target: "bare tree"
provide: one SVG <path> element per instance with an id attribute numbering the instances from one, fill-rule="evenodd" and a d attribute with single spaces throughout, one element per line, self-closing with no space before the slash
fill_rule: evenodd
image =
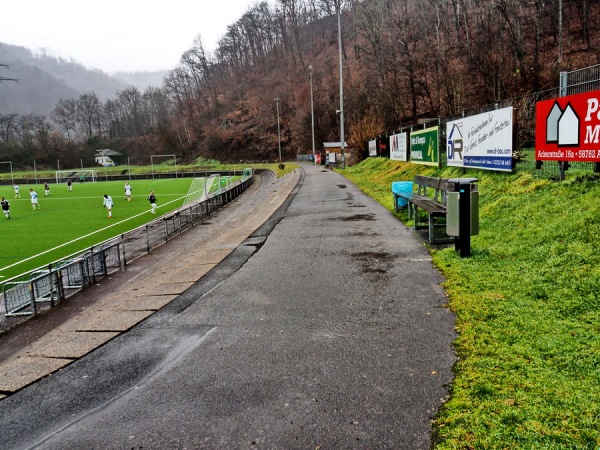
<path id="1" fill-rule="evenodd" d="M 50 116 L 53 121 L 58 125 L 67 136 L 68 141 L 72 143 L 72 139 L 77 133 L 77 103 L 73 100 L 69 100 L 61 99 L 55 107 Z"/>
<path id="2" fill-rule="evenodd" d="M 97 96 L 94 92 L 81 94 L 77 102 L 77 121 L 82 127 L 88 139 L 90 139 L 95 135 L 101 138 L 102 132 L 101 124 L 103 119 L 102 110 L 102 106 Z"/>

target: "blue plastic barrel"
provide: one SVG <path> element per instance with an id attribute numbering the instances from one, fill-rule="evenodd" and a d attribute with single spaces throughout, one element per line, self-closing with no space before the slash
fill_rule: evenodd
<path id="1" fill-rule="evenodd" d="M 413 181 L 399 181 L 392 183 L 392 192 L 396 194 L 403 193 L 413 193 Z M 404 198 L 398 197 L 397 200 L 397 207 L 405 207 L 408 205 L 408 201 Z"/>

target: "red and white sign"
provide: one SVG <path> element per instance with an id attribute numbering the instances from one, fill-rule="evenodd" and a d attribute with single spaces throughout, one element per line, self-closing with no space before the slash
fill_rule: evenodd
<path id="1" fill-rule="evenodd" d="M 600 90 L 587 93 L 563 97 L 536 103 L 536 160 L 575 161 L 588 161 L 595 162 L 600 161 Z"/>

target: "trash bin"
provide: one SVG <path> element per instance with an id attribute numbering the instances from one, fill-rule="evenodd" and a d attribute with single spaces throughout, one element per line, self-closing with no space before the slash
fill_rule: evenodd
<path id="1" fill-rule="evenodd" d="M 479 234 L 479 194 L 476 183 L 478 179 L 470 178 L 462 179 L 449 179 L 448 184 L 454 186 L 453 191 L 447 191 L 447 229 L 446 231 L 449 236 L 459 236 L 460 213 L 459 202 L 461 189 L 465 189 L 469 190 L 470 196 L 469 222 L 470 234 L 471 236 Z"/>
<path id="2" fill-rule="evenodd" d="M 413 193 L 413 181 L 398 181 L 396 182 L 392 182 L 392 193 L 396 194 L 405 193 Z M 396 207 L 405 207 L 408 205 L 408 201 L 404 198 L 400 197 L 397 197 L 397 203 Z"/>

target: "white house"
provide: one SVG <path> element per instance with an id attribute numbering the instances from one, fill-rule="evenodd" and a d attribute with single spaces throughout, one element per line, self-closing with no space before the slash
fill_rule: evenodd
<path id="1" fill-rule="evenodd" d="M 99 164 L 104 167 L 113 166 L 117 165 L 113 157 L 122 156 L 122 154 L 118 152 L 108 149 L 97 150 L 95 157 L 95 162 Z"/>

